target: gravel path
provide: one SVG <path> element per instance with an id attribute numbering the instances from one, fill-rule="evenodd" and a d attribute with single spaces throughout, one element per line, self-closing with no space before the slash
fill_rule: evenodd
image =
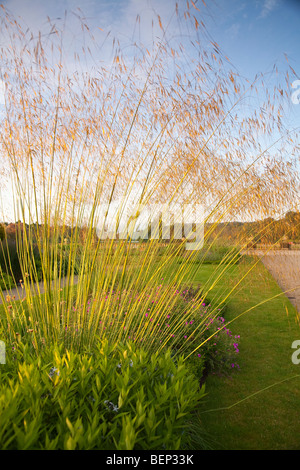
<path id="1" fill-rule="evenodd" d="M 287 296 L 300 314 L 300 251 L 280 250 L 275 250 L 265 254 L 262 251 L 256 250 L 247 253 L 261 257 L 261 260 L 272 275 L 282 290 L 285 291 L 292 289 L 296 289 L 286 293 Z"/>
<path id="2" fill-rule="evenodd" d="M 2 291 L 5 299 L 8 294 L 13 300 L 20 300 L 24 298 L 25 296 L 25 289 L 23 289 L 19 286 L 6 291 Z M 44 285 L 43 281 L 37 284 L 32 287 L 34 294 L 38 294 L 39 291 L 41 294 L 45 292 Z M 63 278 L 61 283 L 61 287 L 64 287 L 66 284 L 66 278 Z M 77 284 L 78 280 L 78 276 L 74 276 L 74 285 Z M 2 304 L 2 300 L 0 296 L 0 304 Z M 38 291 L 38 287 L 39 285 L 39 289 Z"/>

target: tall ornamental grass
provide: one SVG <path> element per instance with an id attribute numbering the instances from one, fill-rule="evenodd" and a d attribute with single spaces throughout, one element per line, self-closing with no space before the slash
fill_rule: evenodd
<path id="1" fill-rule="evenodd" d="M 174 350 L 189 355 L 201 353 L 201 348 L 212 338 L 205 335 L 207 323 L 218 319 L 226 298 L 217 298 L 209 311 L 201 310 L 195 330 L 189 336 L 182 333 L 185 325 L 193 321 L 214 285 L 237 260 L 249 241 L 244 238 L 227 250 L 217 269 L 217 276 L 195 292 L 191 303 L 178 302 L 178 294 L 197 260 L 199 270 L 206 257 L 202 251 L 188 250 L 184 237 L 163 243 L 160 232 L 145 241 L 133 242 L 131 225 L 127 239 L 115 236 L 104 239 L 103 232 L 109 223 L 109 213 L 101 210 L 106 206 L 115 207 L 115 230 L 133 200 L 137 207 L 155 204 L 200 204 L 205 208 L 202 222 L 206 224 L 204 249 L 217 243 L 221 233 L 215 231 L 219 223 L 238 218 L 242 220 L 278 215 L 292 207 L 296 198 L 296 186 L 290 183 L 297 179 L 293 143 L 282 124 L 282 89 L 277 82 L 272 92 L 263 86 L 263 77 L 258 75 L 252 83 L 239 77 L 217 44 L 209 39 L 204 25 L 197 21 L 196 5 L 188 2 L 188 11 L 177 8 L 168 27 L 164 26 L 160 17 L 156 18 L 152 43 L 145 45 L 136 42 L 122 52 L 117 40 L 112 41 L 112 61 L 107 66 L 100 62 L 99 37 L 94 37 L 84 19 L 78 19 L 84 47 L 73 51 L 72 62 L 64 41 L 68 41 L 67 29 L 50 22 L 41 34 L 33 34 L 3 9 L 1 13 L 1 27 L 9 40 L 9 46 L 1 48 L 1 78 L 5 86 L 5 101 L 1 121 L 1 155 L 3 178 L 10 190 L 9 198 L 15 212 L 9 216 L 16 221 L 16 242 L 22 277 L 16 281 L 24 293 L 19 303 L 0 290 L 3 305 L 0 318 L 2 336 L 7 345 L 14 345 L 28 340 L 36 352 L 56 344 L 78 352 L 93 347 L 99 338 L 113 344 L 132 340 L 147 350 L 163 351 L 180 332 L 181 338 Z M 13 275 L 10 259 L 6 256 L 6 275 Z M 180 38 L 174 33 L 179 22 L 183 33 Z M 133 222 L 139 214 L 137 209 L 131 212 Z M 170 331 L 169 315 L 174 320 Z M 189 341 L 197 333 L 197 341 Z M 242 278 L 232 289 L 238 288 Z"/>

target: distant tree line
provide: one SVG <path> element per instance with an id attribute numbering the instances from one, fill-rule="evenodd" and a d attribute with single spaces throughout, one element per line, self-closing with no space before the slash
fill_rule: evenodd
<path id="1" fill-rule="evenodd" d="M 218 223 L 213 229 L 209 238 L 216 238 L 221 241 L 232 243 L 245 242 L 248 240 L 253 243 L 274 244 L 280 240 L 283 240 L 295 242 L 300 242 L 300 211 L 288 211 L 283 218 L 277 220 L 271 217 L 261 220 L 249 222 L 238 222 Z M 211 228 L 211 224 L 207 224 L 205 228 L 207 234 Z"/>

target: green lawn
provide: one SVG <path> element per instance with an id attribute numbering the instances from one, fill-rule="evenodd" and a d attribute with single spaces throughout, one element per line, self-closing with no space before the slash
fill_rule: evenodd
<path id="1" fill-rule="evenodd" d="M 263 264 L 259 263 L 244 280 L 237 291 L 231 294 L 228 300 L 228 308 L 225 320 L 230 320 L 251 307 L 255 308 L 231 323 L 230 328 L 234 334 L 241 334 L 239 359 L 240 369 L 229 378 L 210 376 L 206 385 L 208 394 L 205 405 L 200 409 L 201 424 L 212 440 L 211 444 L 216 449 L 244 450 L 265 449 L 300 449 L 300 365 L 294 365 L 291 360 L 292 352 L 291 345 L 293 341 L 300 338 L 300 330 L 295 309 L 284 295 L 270 300 L 269 299 L 282 292 Z M 249 260 L 237 266 L 231 267 L 211 292 L 218 297 L 222 293 L 230 291 L 249 267 Z M 193 280 L 204 284 L 214 272 L 216 265 L 203 265 Z M 295 376 L 299 377 L 272 386 L 278 382 Z M 267 387 L 271 387 L 249 398 L 245 398 Z M 268 301 L 259 306 L 254 306 L 268 299 Z"/>
<path id="2" fill-rule="evenodd" d="M 300 326 L 296 310 L 281 290 L 273 278 L 261 262 L 256 263 L 255 258 L 245 258 L 235 266 L 218 266 L 214 264 L 196 264 L 187 276 L 183 277 L 183 282 L 192 282 L 196 285 L 202 284 L 209 298 L 214 304 L 226 299 L 227 307 L 225 320 L 230 321 L 242 314 L 228 326 L 234 335 L 240 335 L 239 346 L 239 369 L 229 378 L 213 375 L 209 377 L 206 383 L 207 398 L 205 404 L 198 410 L 200 418 L 200 428 L 209 435 L 209 445 L 215 449 L 246 450 L 300 449 L 300 365 L 293 364 L 291 358 L 294 351 L 291 347 L 293 340 L 300 340 Z M 181 265 L 176 259 L 162 274 L 167 284 Z"/>

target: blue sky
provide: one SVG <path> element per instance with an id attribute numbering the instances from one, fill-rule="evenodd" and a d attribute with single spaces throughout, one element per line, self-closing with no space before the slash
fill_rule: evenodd
<path id="1" fill-rule="evenodd" d="M 289 87 L 292 93 L 291 83 L 295 80 L 300 78 L 300 0 L 218 0 L 214 2 L 210 1 L 206 3 L 212 17 L 208 19 L 208 27 L 213 37 L 236 68 L 238 73 L 252 81 L 257 73 L 263 73 L 267 77 L 265 82 L 271 86 L 275 78 L 272 72 L 274 64 L 278 67 L 279 78 L 289 92 Z M 292 128 L 300 126 L 300 104 L 296 105 L 290 101 L 285 103 L 288 119 L 288 125 Z M 285 82 L 284 76 L 290 65 L 295 72 L 296 76 L 291 73 L 289 86 Z"/>
<path id="2" fill-rule="evenodd" d="M 300 30 L 299 26 L 300 14 L 300 2 L 293 0 L 249 0 L 245 1 L 233 0 L 218 0 L 215 2 L 208 2 L 207 4 L 211 10 L 213 18 L 211 19 L 210 24 L 212 34 L 221 47 L 241 73 L 251 79 L 258 72 L 269 72 L 275 63 L 280 67 L 286 63 L 285 55 L 286 53 L 290 64 L 300 76 Z"/>
<path id="3" fill-rule="evenodd" d="M 192 13 L 196 15 L 198 19 L 204 19 L 208 29 L 212 36 L 241 72 L 248 76 L 253 75 L 257 72 L 269 70 L 273 63 L 283 62 L 284 52 L 288 55 L 291 64 L 300 75 L 300 30 L 299 26 L 300 14 L 300 2 L 296 0 L 206 0 L 204 6 L 201 0 L 193 0 L 200 12 L 192 8 Z M 75 11 L 78 6 L 88 18 L 89 24 L 111 30 L 116 34 L 128 38 L 132 36 L 135 19 L 137 14 L 149 19 L 148 26 L 152 15 L 152 9 L 158 12 L 166 23 L 174 8 L 177 0 L 25 0 L 6 0 L 1 3 L 14 14 L 21 17 L 28 26 L 35 29 L 43 28 L 46 22 L 47 15 L 54 19 L 63 16 L 65 11 Z M 185 0 L 178 0 L 180 7 L 187 5 Z"/>
<path id="4" fill-rule="evenodd" d="M 300 30 L 299 26 L 300 14 L 300 0 L 205 0 L 205 8 L 202 0 L 193 0 L 200 12 L 191 7 L 191 11 L 199 20 L 203 19 L 211 36 L 219 45 L 241 74 L 252 80 L 257 72 L 269 72 L 275 63 L 280 67 L 286 64 L 284 54 L 288 57 L 290 64 L 300 77 Z M 70 13 L 79 7 L 86 16 L 89 24 L 95 32 L 100 26 L 105 32 L 109 30 L 123 40 L 125 44 L 131 40 L 135 26 L 136 15 L 140 14 L 142 20 L 139 34 L 143 36 L 143 40 L 151 37 L 151 21 L 154 9 L 160 15 L 164 23 L 168 22 L 169 18 L 175 7 L 176 0 L 16 0 L 6 0 L 1 3 L 14 14 L 21 17 L 25 24 L 34 30 L 45 28 L 47 16 L 53 19 L 62 18 L 66 10 Z M 180 7 L 186 6 L 186 0 L 177 0 Z M 72 31 L 76 37 L 76 31 Z"/>
<path id="5" fill-rule="evenodd" d="M 275 63 L 281 73 L 285 72 L 289 64 L 295 70 L 297 77 L 291 77 L 291 81 L 300 78 L 300 0 L 206 0 L 204 5 L 202 0 L 193 0 L 199 11 L 191 6 L 190 12 L 196 16 L 199 21 L 203 20 L 211 38 L 217 42 L 221 49 L 228 57 L 241 75 L 251 80 L 260 72 L 269 73 Z M 74 44 L 80 36 L 80 31 L 75 31 L 78 26 L 71 14 L 79 7 L 87 18 L 87 22 L 95 35 L 100 34 L 99 27 L 106 32 L 111 31 L 111 37 L 116 36 L 120 38 L 125 49 L 132 41 L 135 33 L 146 44 L 153 36 L 151 24 L 154 11 L 160 15 L 164 24 L 166 24 L 175 8 L 176 0 L 17 0 L 4 0 L 3 5 L 15 15 L 21 17 L 23 22 L 33 31 L 44 30 L 47 26 L 47 16 L 58 23 L 63 21 L 64 11 L 68 12 L 69 30 Z M 295 123 L 298 119 L 300 125 L 300 106 L 290 109 Z M 186 0 L 178 0 L 179 8 L 186 7 Z M 141 18 L 139 30 L 135 23 L 137 13 Z M 6 38 L 0 37 L 1 44 L 6 43 Z M 106 61 L 105 52 L 101 59 Z M 160 34 L 157 29 L 155 33 Z M 287 64 L 285 54 L 288 59 Z"/>
<path id="6" fill-rule="evenodd" d="M 240 72 L 251 79 L 257 72 L 269 71 L 274 63 L 284 64 L 284 52 L 288 57 L 291 65 L 300 76 L 300 30 L 299 26 L 300 14 L 300 1 L 292 0 L 206 0 L 204 6 L 201 0 L 193 0 L 200 12 L 191 7 L 191 11 L 199 20 L 203 19 L 212 37 L 229 57 Z M 30 28 L 41 29 L 45 26 L 47 15 L 52 19 L 63 17 L 65 10 L 72 12 L 79 6 L 88 19 L 88 23 L 95 28 L 100 27 L 105 30 L 110 30 L 115 34 L 129 40 L 132 36 L 136 15 L 140 14 L 144 21 L 142 33 L 146 36 L 150 29 L 153 8 L 160 15 L 163 21 L 167 22 L 176 5 L 176 0 L 17 0 L 4 0 L 3 5 L 16 15 L 21 17 Z M 185 0 L 178 0 L 180 7 L 187 5 Z"/>

